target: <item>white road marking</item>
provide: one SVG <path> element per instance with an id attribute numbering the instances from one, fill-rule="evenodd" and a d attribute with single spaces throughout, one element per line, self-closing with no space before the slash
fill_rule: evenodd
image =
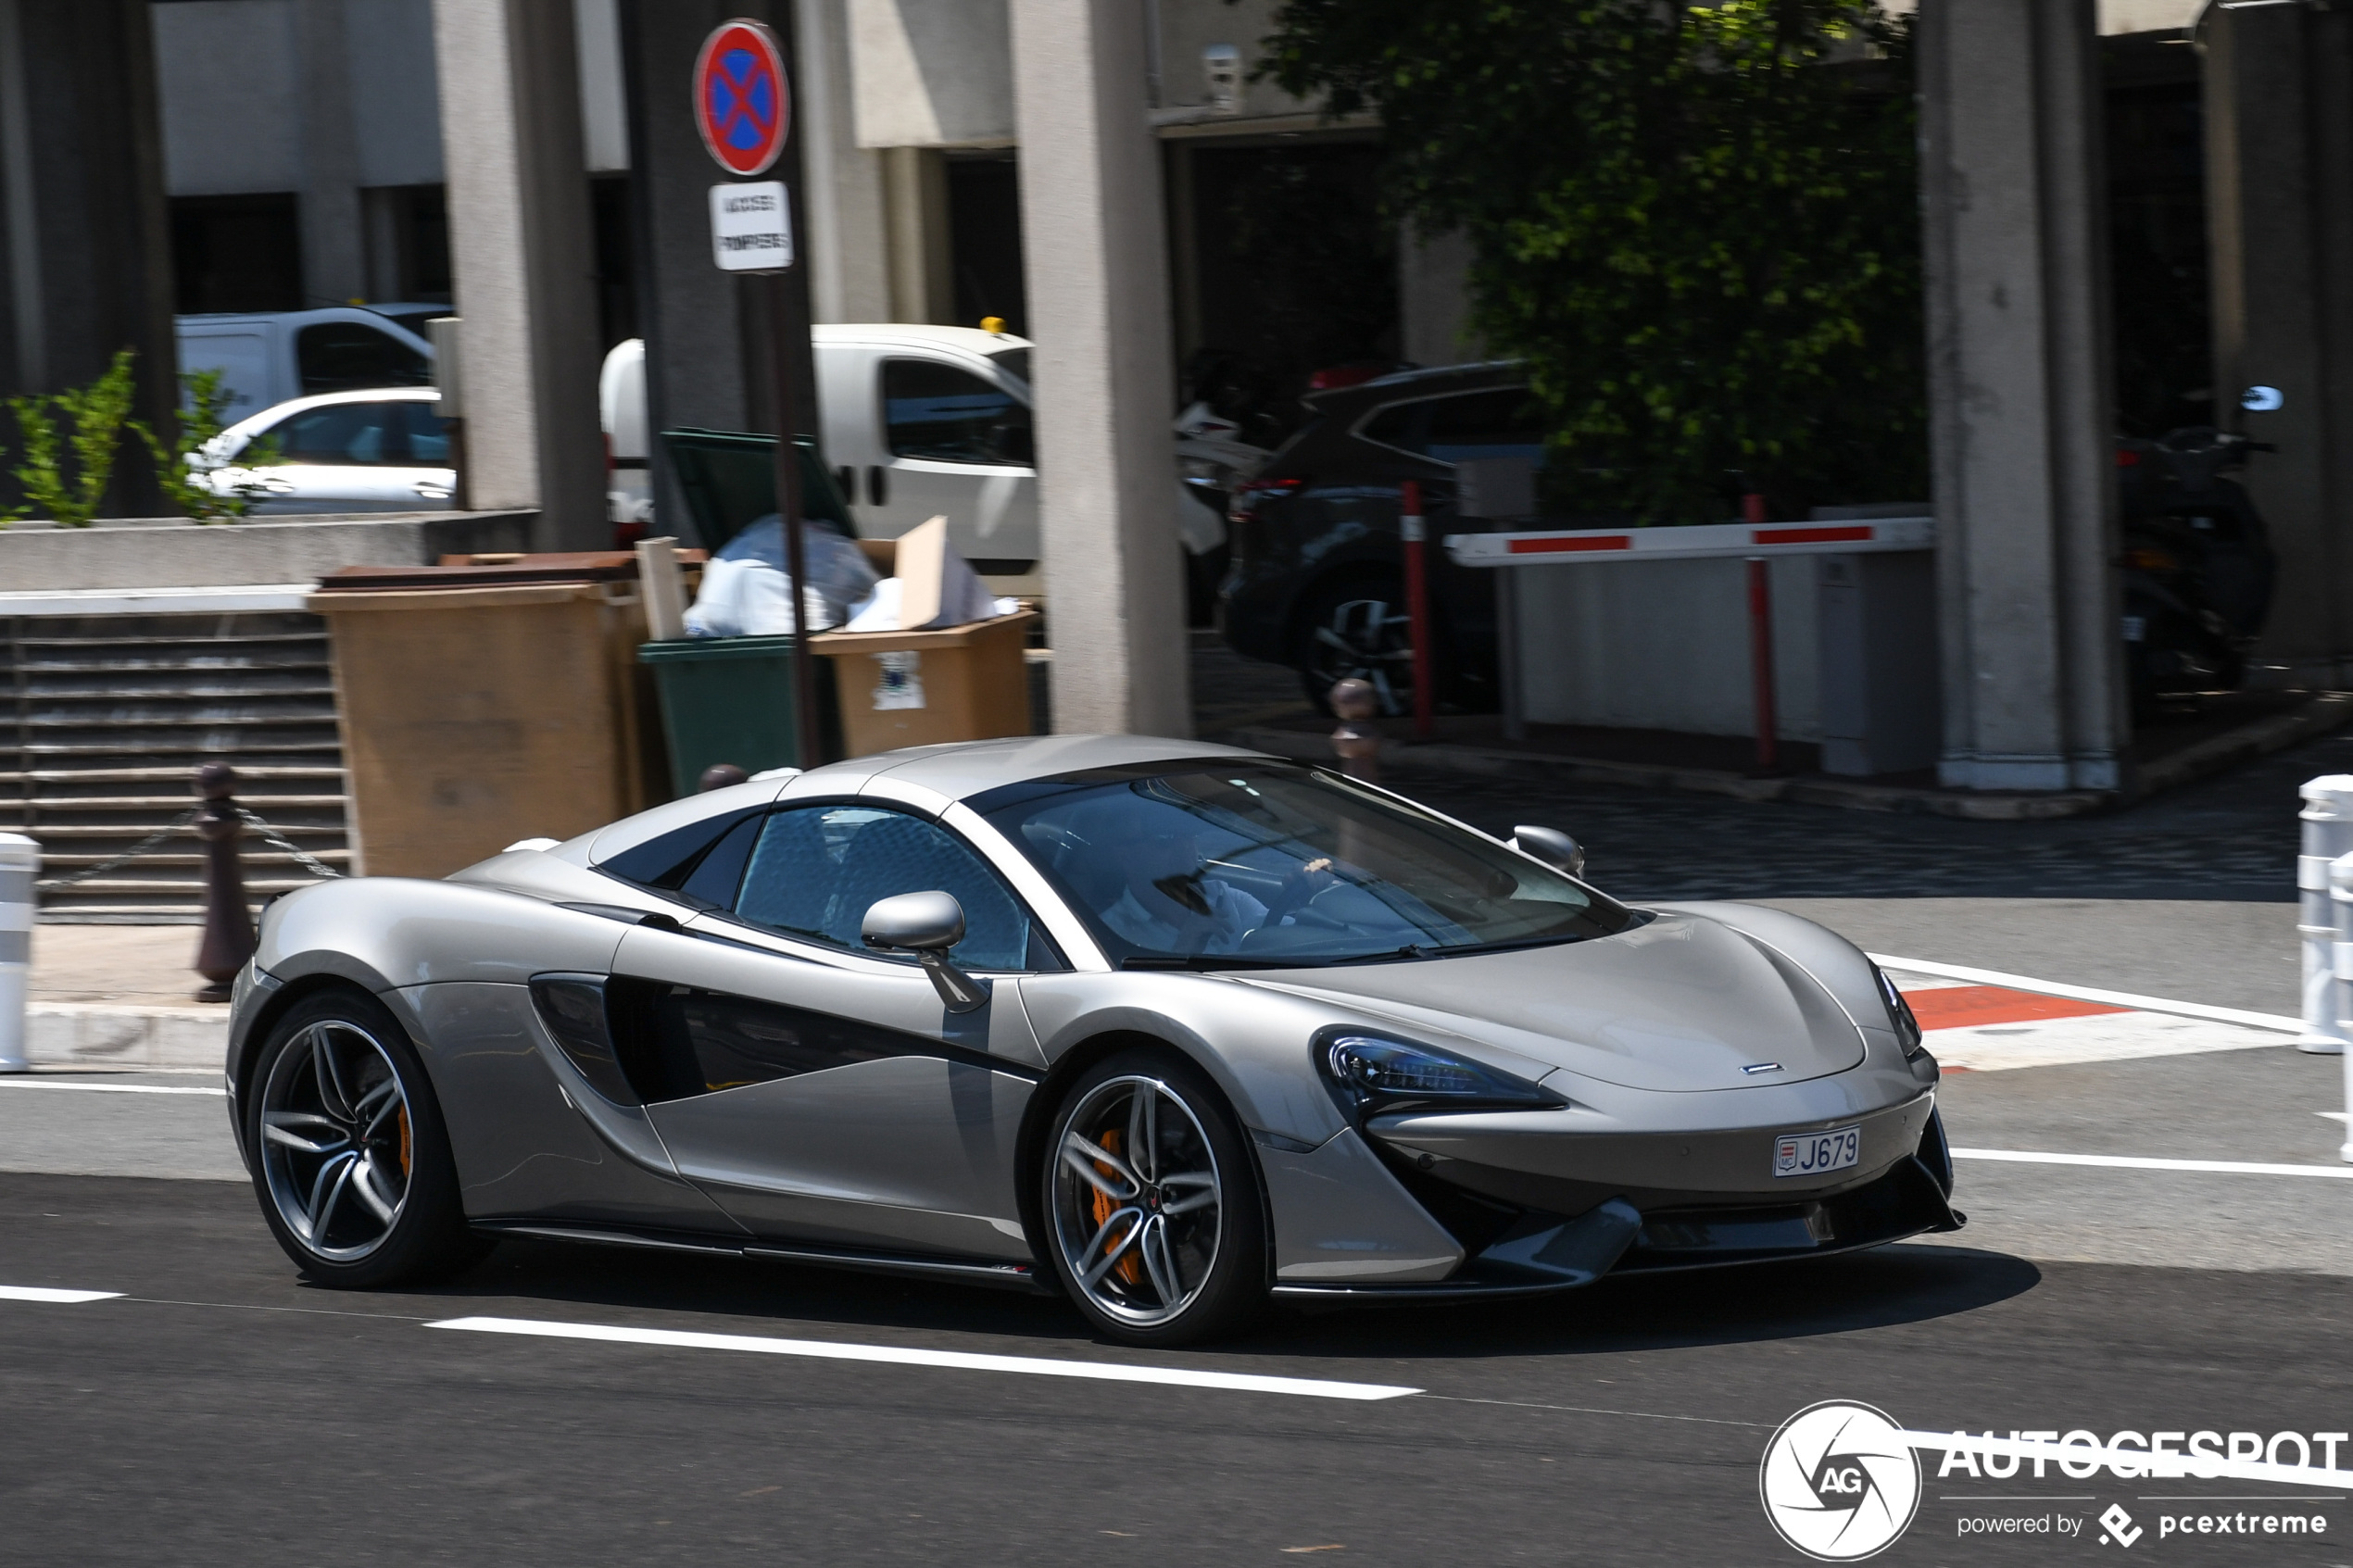
<path id="1" fill-rule="evenodd" d="M 84 1083 L 16 1077 L 0 1075 L 0 1086 L 73 1090 L 77 1091 L 225 1097 L 227 1091 L 220 1087 Z"/>
<path id="2" fill-rule="evenodd" d="M 0 1286 L 0 1300 L 14 1300 L 62 1304 L 74 1304 L 120 1298 L 120 1292 L 61 1289 L 57 1288 Z"/>
<path id="3" fill-rule="evenodd" d="M 427 1327 L 520 1336 L 691 1348 L 718 1349 L 849 1361 L 1359 1400 L 1386 1400 L 1419 1394 L 1424 1390 L 1404 1386 L 950 1351 L 775 1337 L 689 1332 L 493 1317 L 468 1317 L 428 1323 Z"/>
<path id="4" fill-rule="evenodd" d="M 2335 1167 L 2329 1166 L 2038 1152 L 1955 1148 L 1949 1150 L 1954 1159 L 2046 1164 L 2175 1171 L 2197 1173 L 2353 1179 L 2353 1165 Z"/>
<path id="5" fill-rule="evenodd" d="M 2229 1023 L 2274 1032 L 2301 1035 L 2305 1026 L 2300 1019 L 2051 982 L 2003 972 L 1879 954 L 1866 955 L 1885 969 L 1975 984 L 1999 985 L 2033 993 Z"/>

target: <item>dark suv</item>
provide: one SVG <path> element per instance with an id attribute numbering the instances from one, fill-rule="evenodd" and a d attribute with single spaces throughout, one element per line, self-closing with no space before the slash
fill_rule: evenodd
<path id="1" fill-rule="evenodd" d="M 1351 674 L 1372 680 L 1391 713 L 1410 707 L 1411 665 L 1399 523 L 1401 482 L 1419 480 L 1424 498 L 1440 703 L 1460 710 L 1485 711 L 1497 707 L 1493 571 L 1455 568 L 1439 543 L 1445 534 L 1509 525 L 1456 519 L 1454 467 L 1463 458 L 1543 455 L 1543 425 L 1528 395 L 1523 370 L 1508 362 L 1404 371 L 1306 397 L 1312 419 L 1236 491 L 1229 513 L 1232 562 L 1219 591 L 1223 633 L 1237 653 L 1298 669 L 1309 701 L 1321 704 L 1334 682 Z"/>

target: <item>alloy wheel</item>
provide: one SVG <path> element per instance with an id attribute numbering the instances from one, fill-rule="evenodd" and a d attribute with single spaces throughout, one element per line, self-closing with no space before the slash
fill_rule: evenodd
<path id="1" fill-rule="evenodd" d="M 1332 684 L 1344 678 L 1362 678 L 1374 687 L 1386 715 L 1403 713 L 1412 701 L 1412 651 L 1408 617 L 1403 608 L 1379 596 L 1342 600 L 1331 606 L 1327 619 L 1312 627 L 1306 662 L 1308 684 L 1327 694 Z"/>
<path id="2" fill-rule="evenodd" d="M 407 1202 L 413 1158 L 411 1112 L 398 1073 L 384 1047 L 363 1028 L 346 1021 L 323 1019 L 304 1027 L 278 1052 L 263 1091 L 259 1114 L 260 1155 L 271 1198 L 283 1222 L 308 1251 L 328 1261 L 351 1262 L 372 1254 L 390 1236 Z"/>
<path id="3" fill-rule="evenodd" d="M 1215 1265 L 1223 1230 L 1223 1187 L 1214 1156 L 1199 1118 L 1176 1090 L 1157 1078 L 1126 1074 L 1097 1085 L 1063 1120 L 1050 1187 L 1055 1241 L 1071 1279 L 1095 1308 L 1115 1322 L 1142 1329 L 1172 1323 L 1199 1298 Z"/>

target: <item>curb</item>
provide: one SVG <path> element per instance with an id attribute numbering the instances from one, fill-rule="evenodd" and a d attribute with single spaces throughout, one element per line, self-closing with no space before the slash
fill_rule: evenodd
<path id="1" fill-rule="evenodd" d="M 102 1003 L 35 1003 L 27 1009 L 26 1058 L 33 1065 L 224 1069 L 228 1035 L 228 1010 L 224 1007 L 132 1007 Z"/>
<path id="2" fill-rule="evenodd" d="M 1750 801 L 1786 801 L 1861 810 L 1911 812 L 1980 821 L 2045 821 L 2093 814 L 2128 805 L 2152 794 L 2212 776 L 2250 759 L 2286 748 L 2353 721 L 2353 692 L 2322 692 L 2288 712 L 2269 715 L 2183 748 L 2139 770 L 2131 788 L 2120 791 L 2076 790 L 2032 794 L 2008 794 L 1889 785 L 1827 776 L 1756 777 L 1731 771 L 1662 765 L 1434 742 L 1414 743 L 1385 737 L 1378 752 L 1383 768 L 1427 769 L 1489 777 L 1519 778 L 1712 795 Z M 1225 742 L 1303 762 L 1331 763 L 1330 739 L 1318 732 L 1248 724 L 1227 732 Z"/>

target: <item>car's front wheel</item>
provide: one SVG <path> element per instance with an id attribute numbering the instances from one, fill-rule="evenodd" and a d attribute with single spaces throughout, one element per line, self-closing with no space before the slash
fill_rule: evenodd
<path id="1" fill-rule="evenodd" d="M 1239 1328 L 1265 1306 L 1265 1231 L 1255 1171 L 1238 1123 L 1208 1076 L 1171 1049 L 1140 1049 L 1115 1054 L 1081 1075 L 1057 1110 L 1042 1177 L 1050 1260 L 1065 1292 L 1102 1332 L 1127 1343 L 1150 1347 L 1189 1343 Z"/>
<path id="2" fill-rule="evenodd" d="M 356 990 L 334 989 L 304 998 L 276 1023 L 257 1057 L 241 1116 L 264 1218 L 283 1248 L 315 1283 L 341 1288 L 371 1288 L 438 1278 L 472 1264 L 488 1247 L 467 1228 L 446 1132 L 422 1063 L 405 1032 L 380 1002 Z"/>

